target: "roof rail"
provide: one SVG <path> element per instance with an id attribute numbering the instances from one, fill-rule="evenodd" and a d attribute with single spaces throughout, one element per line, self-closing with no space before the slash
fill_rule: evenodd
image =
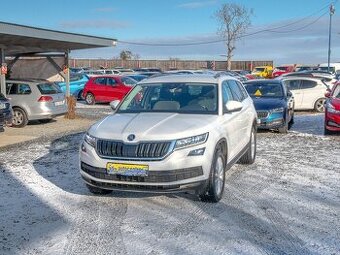
<path id="1" fill-rule="evenodd" d="M 218 78 L 225 75 L 228 75 L 228 73 L 224 71 L 221 71 L 219 72 L 214 75 L 214 78 Z"/>

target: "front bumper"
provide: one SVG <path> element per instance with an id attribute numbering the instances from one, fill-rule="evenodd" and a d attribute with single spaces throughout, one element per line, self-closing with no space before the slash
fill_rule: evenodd
<path id="1" fill-rule="evenodd" d="M 203 156 L 188 156 L 188 153 L 197 147 L 192 147 L 180 150 L 173 151 L 170 155 L 163 159 L 158 161 L 134 161 L 111 159 L 107 159 L 99 157 L 94 148 L 89 145 L 84 141 L 80 150 L 80 174 L 87 184 L 104 189 L 159 193 L 165 193 L 199 189 L 205 184 L 209 177 L 210 170 L 213 154 L 206 150 Z M 108 174 L 106 168 L 107 163 L 140 164 L 149 166 L 148 176 L 130 176 L 115 174 Z"/>
<path id="2" fill-rule="evenodd" d="M 325 127 L 327 130 L 334 131 L 340 131 L 340 114 L 330 113 L 331 112 L 326 112 L 325 117 Z"/>

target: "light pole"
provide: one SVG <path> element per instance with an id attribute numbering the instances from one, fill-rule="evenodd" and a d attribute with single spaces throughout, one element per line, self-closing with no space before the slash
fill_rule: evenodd
<path id="1" fill-rule="evenodd" d="M 327 71 L 330 72 L 330 63 L 331 47 L 331 38 L 332 22 L 332 17 L 335 12 L 335 8 L 333 4 L 331 4 L 330 7 L 329 12 L 330 10 L 330 14 L 329 29 L 329 36 L 328 53 L 328 66 Z"/>

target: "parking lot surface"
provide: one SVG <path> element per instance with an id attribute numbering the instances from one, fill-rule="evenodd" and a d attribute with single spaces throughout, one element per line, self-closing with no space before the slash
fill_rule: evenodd
<path id="1" fill-rule="evenodd" d="M 86 188 L 78 172 L 78 148 L 84 132 L 35 140 L 0 150 L 0 210 L 1 214 L 0 231 L 0 254 L 340 254 L 339 234 L 340 230 L 339 214 L 340 208 L 339 184 L 340 180 L 340 136 L 323 137 L 322 114 L 305 114 L 296 116 L 296 123 L 292 131 L 285 135 L 271 132 L 259 132 L 258 137 L 258 152 L 255 164 L 250 166 L 236 165 L 228 171 L 224 197 L 219 204 L 203 203 L 191 194 L 161 195 L 116 192 L 106 196 L 93 196 Z"/>

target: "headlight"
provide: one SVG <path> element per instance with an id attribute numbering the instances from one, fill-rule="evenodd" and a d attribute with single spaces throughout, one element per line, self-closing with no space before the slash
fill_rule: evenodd
<path id="1" fill-rule="evenodd" d="M 92 136 L 87 133 L 86 133 L 84 137 L 85 142 L 87 142 L 90 146 L 95 147 L 96 143 L 96 138 Z"/>
<path id="2" fill-rule="evenodd" d="M 284 108 L 282 107 L 278 108 L 276 108 L 271 110 L 272 113 L 279 113 L 284 112 Z"/>
<path id="3" fill-rule="evenodd" d="M 330 103 L 328 102 L 326 105 L 327 110 L 329 113 L 340 114 L 340 111 L 336 110 L 334 106 Z"/>
<path id="4" fill-rule="evenodd" d="M 200 135 L 189 137 L 177 140 L 175 145 L 175 149 L 178 149 L 188 147 L 195 145 L 202 144 L 206 142 L 209 133 L 205 133 Z"/>

